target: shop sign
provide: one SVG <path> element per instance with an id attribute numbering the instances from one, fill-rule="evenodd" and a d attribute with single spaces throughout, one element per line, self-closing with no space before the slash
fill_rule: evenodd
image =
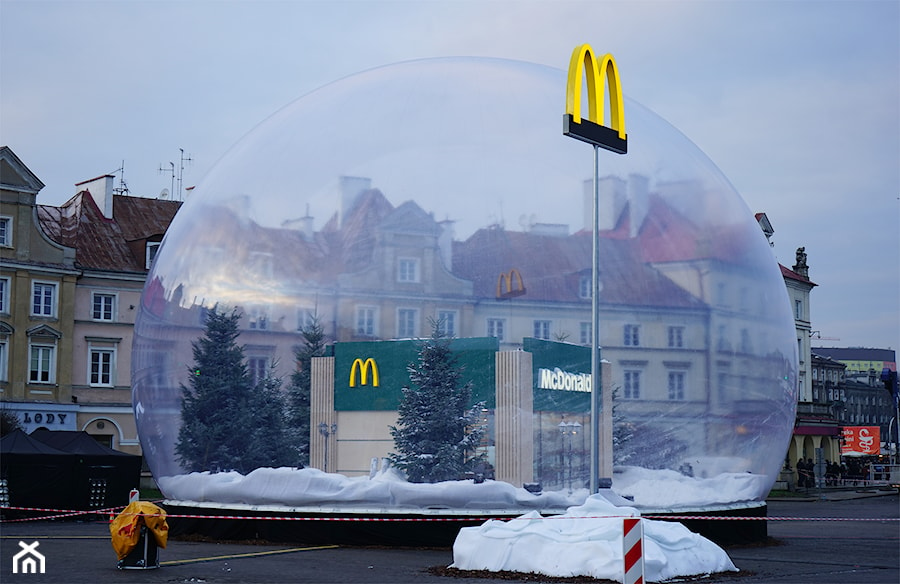
<path id="1" fill-rule="evenodd" d="M 566 91 L 566 112 L 564 116 L 564 135 L 619 154 L 625 154 L 627 150 L 627 136 L 625 131 L 624 104 L 617 66 L 611 54 L 605 54 L 598 61 L 588 43 L 575 47 L 570 60 Z M 582 80 L 586 77 L 588 109 L 587 119 L 582 119 L 581 108 Z M 610 127 L 604 126 L 605 84 L 609 85 Z"/>
<path id="2" fill-rule="evenodd" d="M 65 425 L 67 416 L 69 414 L 64 413 L 42 412 L 22 412 L 22 421 L 24 424 L 53 425 Z"/>
<path id="3" fill-rule="evenodd" d="M 538 388 L 543 389 L 571 391 L 591 393 L 591 375 L 584 373 L 572 373 L 564 371 L 557 367 L 553 369 L 540 368 L 538 371 Z"/>
<path id="4" fill-rule="evenodd" d="M 851 454 L 874 455 L 880 454 L 880 428 L 877 426 L 857 426 L 853 427 L 843 427 L 841 453 L 843 455 Z"/>
<path id="5" fill-rule="evenodd" d="M 360 385 L 366 386 L 368 382 L 370 368 L 372 373 L 372 387 L 379 387 L 379 375 L 378 366 L 376 362 L 373 358 L 369 357 L 364 360 L 359 358 L 354 360 L 350 370 L 349 387 L 356 387 L 358 379 Z"/>

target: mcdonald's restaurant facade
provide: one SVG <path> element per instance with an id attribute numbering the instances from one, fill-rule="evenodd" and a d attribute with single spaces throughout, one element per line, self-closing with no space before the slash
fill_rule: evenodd
<path id="1" fill-rule="evenodd" d="M 589 426 L 590 402 L 590 348 L 581 346 L 526 338 L 521 350 L 500 350 L 497 337 L 453 339 L 451 349 L 461 372 L 461 382 L 472 383 L 472 405 L 482 403 L 486 432 L 480 452 L 494 468 L 495 478 L 515 484 L 538 482 L 551 486 L 563 481 L 561 455 L 563 447 L 558 425 L 562 421 L 577 421 L 586 430 Z M 374 465 L 395 450 L 389 427 L 395 425 L 403 388 L 410 385 L 407 365 L 416 361 L 421 340 L 335 343 L 332 355 L 314 359 L 311 401 L 311 466 L 350 476 L 368 475 Z M 588 441 L 584 431 L 571 439 L 568 463 L 578 481 L 588 479 Z M 317 431 L 321 423 L 332 429 L 326 435 Z"/>

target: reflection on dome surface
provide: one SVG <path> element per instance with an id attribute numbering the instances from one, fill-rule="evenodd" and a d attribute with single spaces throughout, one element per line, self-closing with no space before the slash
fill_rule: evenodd
<path id="1" fill-rule="evenodd" d="M 134 402 L 142 446 L 158 484 L 169 499 L 226 503 L 430 508 L 562 508 L 585 500 L 590 463 L 591 214 L 593 154 L 590 148 L 561 134 L 566 74 L 560 70 L 504 60 L 463 58 L 414 61 L 371 70 L 325 86 L 281 110 L 244 137 L 199 184 L 170 227 L 150 273 L 136 327 L 133 373 Z M 683 135 L 642 106 L 626 99 L 629 154 L 600 156 L 600 331 L 605 382 L 602 390 L 613 395 L 612 422 L 602 430 L 612 447 L 613 490 L 644 507 L 701 507 L 763 500 L 780 470 L 794 419 L 798 362 L 794 325 L 781 272 L 753 215 L 717 168 Z M 209 379 L 196 365 L 192 347 L 204 334 L 212 309 L 236 312 L 248 384 L 285 396 L 296 379 L 296 351 L 313 321 L 321 325 L 326 348 L 305 370 L 309 393 L 307 420 L 299 433 L 290 421 L 264 422 L 225 410 L 227 398 L 205 406 L 241 438 L 231 465 L 185 459 L 183 418 L 182 393 Z M 398 453 L 392 432 L 410 374 L 434 322 L 449 337 L 461 384 L 468 384 L 482 437 L 466 457 L 479 459 L 452 481 L 414 483 L 388 458 Z M 255 426 L 284 422 L 284 460 L 241 468 L 241 451 L 258 433 Z"/>

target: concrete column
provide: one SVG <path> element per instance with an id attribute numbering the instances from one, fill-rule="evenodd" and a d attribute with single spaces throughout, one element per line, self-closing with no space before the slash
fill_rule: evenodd
<path id="1" fill-rule="evenodd" d="M 524 351 L 496 352 L 495 459 L 496 457 L 495 476 L 497 480 L 501 480 L 517 486 L 534 481 L 533 390 L 532 354 Z"/>
<path id="2" fill-rule="evenodd" d="M 332 424 L 337 424 L 337 415 L 334 409 L 334 357 L 316 357 L 311 360 L 310 424 L 310 466 L 321 469 L 325 469 L 326 438 L 319 432 L 319 423 L 326 423 L 330 429 Z M 328 455 L 327 472 L 333 472 L 337 467 L 337 457 L 336 438 L 333 434 L 328 437 L 327 451 Z"/>

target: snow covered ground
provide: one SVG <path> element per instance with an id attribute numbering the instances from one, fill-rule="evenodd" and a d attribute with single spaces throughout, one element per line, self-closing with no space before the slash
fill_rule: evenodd
<path id="1" fill-rule="evenodd" d="M 564 515 L 545 517 L 534 511 L 509 521 L 490 520 L 480 526 L 461 529 L 453 547 L 454 567 L 463 570 L 513 571 L 563 577 L 582 576 L 619 581 L 624 577 L 623 518 L 640 516 L 636 508 L 614 505 L 601 493 L 588 498 L 583 505 L 570 508 Z M 643 519 L 643 553 L 645 582 L 657 582 L 684 576 L 701 575 L 738 570 L 725 551 L 712 542 L 677 523 Z"/>

